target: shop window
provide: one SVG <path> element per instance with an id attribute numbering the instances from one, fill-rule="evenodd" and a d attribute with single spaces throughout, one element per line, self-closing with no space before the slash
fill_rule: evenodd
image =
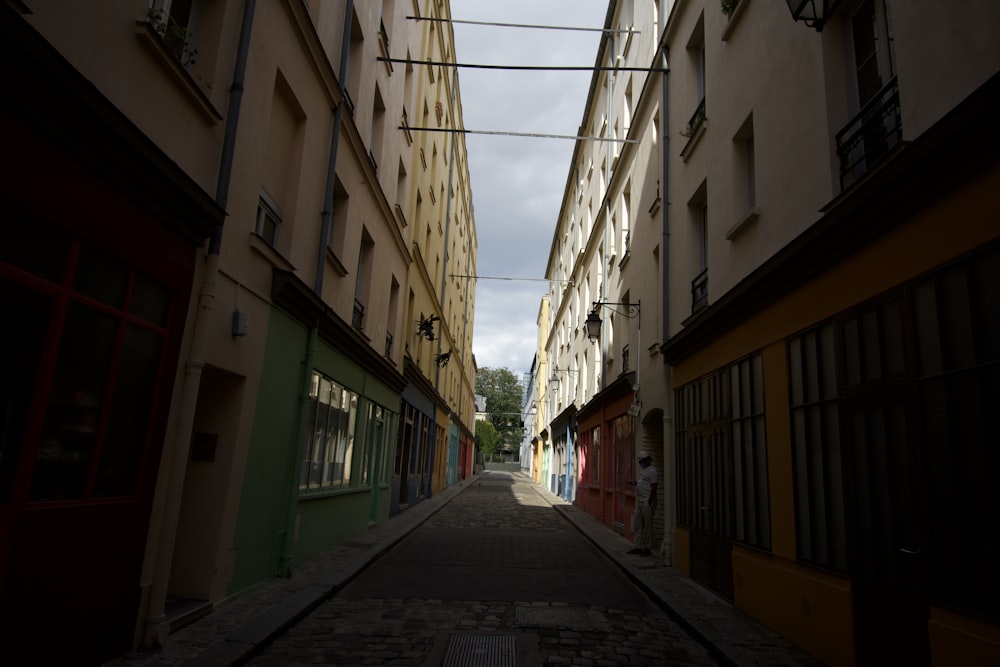
<path id="1" fill-rule="evenodd" d="M 676 393 L 676 451 L 678 476 L 677 489 L 678 523 L 701 531 L 731 538 L 760 549 L 770 549 L 769 490 L 766 449 L 762 360 L 759 353 L 681 387 Z"/>
<path id="2" fill-rule="evenodd" d="M 788 341 L 790 404 L 795 493 L 797 547 L 799 560 L 839 571 L 847 570 L 842 458 L 837 405 L 837 383 L 833 324 L 828 324 Z"/>
<path id="3" fill-rule="evenodd" d="M 314 372 L 312 376 L 307 422 L 310 428 L 300 479 L 300 491 L 320 491 L 346 487 L 351 484 L 355 441 L 355 429 L 358 407 L 358 395 L 320 374 Z"/>
<path id="4" fill-rule="evenodd" d="M 144 454 L 172 302 L 172 291 L 103 251 L 71 238 L 45 224 L 24 231 L 28 240 L 16 257 L 7 253 L 0 255 L 1 291 L 15 327 L 8 325 L 0 329 L 5 349 L 19 351 L 3 362 L 0 407 L 6 415 L 0 449 L 0 501 L 10 500 L 18 471 L 30 479 L 26 486 L 30 502 L 59 501 L 134 495 Z M 29 422 L 32 404 L 45 403 L 33 427 Z M 38 433 L 36 442 L 23 441 L 28 432 Z M 41 253 L 46 236 L 52 254 Z M 56 359 L 49 367 L 46 357 Z M 35 459 L 26 465 L 25 456 Z"/>
<path id="5" fill-rule="evenodd" d="M 913 293 L 913 324 L 916 338 L 920 429 L 926 441 L 927 509 L 934 600 L 996 620 L 1000 618 L 1000 577 L 995 566 L 1000 559 L 1000 543 L 995 526 L 1000 525 L 1000 450 L 997 446 L 995 419 L 1000 388 L 1000 249 L 996 249 L 942 272 L 915 286 Z"/>

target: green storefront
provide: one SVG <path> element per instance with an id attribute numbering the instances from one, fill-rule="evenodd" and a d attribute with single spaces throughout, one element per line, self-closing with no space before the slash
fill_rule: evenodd
<path id="1" fill-rule="evenodd" d="M 236 565 L 227 593 L 235 594 L 303 563 L 329 547 L 361 533 L 389 517 L 393 448 L 398 422 L 398 408 L 406 380 L 389 361 L 377 353 L 294 276 L 276 270 L 272 292 L 273 303 L 268 332 L 267 347 L 243 483 L 235 536 Z"/>

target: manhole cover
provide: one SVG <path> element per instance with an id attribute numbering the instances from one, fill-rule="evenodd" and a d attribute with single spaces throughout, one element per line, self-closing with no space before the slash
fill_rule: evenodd
<path id="1" fill-rule="evenodd" d="M 516 635 L 490 634 L 456 634 L 451 636 L 443 665 L 445 667 L 516 667 L 517 644 Z"/>

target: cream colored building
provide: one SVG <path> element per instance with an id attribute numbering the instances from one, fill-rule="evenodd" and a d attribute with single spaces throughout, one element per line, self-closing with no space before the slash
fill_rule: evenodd
<path id="1" fill-rule="evenodd" d="M 547 485 L 557 492 L 559 476 L 566 476 L 562 492 L 610 528 L 630 535 L 634 496 L 626 480 L 634 479 L 637 453 L 648 449 L 662 471 L 671 411 L 667 379 L 659 349 L 662 333 L 661 316 L 664 291 L 660 280 L 665 208 L 662 203 L 662 151 L 660 109 L 664 62 L 659 50 L 662 19 L 658 3 L 610 2 L 579 134 L 589 139 L 576 142 L 545 274 L 550 280 L 548 334 L 544 344 L 549 366 L 546 377 L 557 381 L 545 384 L 553 408 L 550 420 L 554 451 L 555 484 L 551 472 Z M 662 480 L 658 499 L 669 504 L 657 516 L 670 517 L 670 481 Z M 657 540 L 666 559 L 671 558 L 670 536 L 658 525 Z M 602 320 L 596 339 L 588 337 L 586 322 L 592 313 Z"/>
<path id="2" fill-rule="evenodd" d="M 404 132 L 413 157 L 405 168 L 409 175 L 408 208 L 412 213 L 406 230 L 413 261 L 409 271 L 404 348 L 408 372 L 427 379 L 431 386 L 412 380 L 408 391 L 413 420 L 427 419 L 435 422 L 434 459 L 439 463 L 432 482 L 438 490 L 470 475 L 474 450 L 475 380 L 472 356 L 477 240 L 465 135 L 454 131 L 464 127 L 457 67 L 442 65 L 456 60 L 449 4 L 429 1 L 420 5 L 426 22 L 413 22 L 423 28 L 419 41 L 407 46 L 407 53 L 393 53 L 394 58 L 436 63 L 432 65 L 402 63 L 393 65 L 413 80 L 414 99 L 407 103 L 402 124 L 409 127 Z M 410 490 L 410 499 L 421 492 L 418 487 Z M 447 419 L 435 419 L 435 409 L 439 411 Z M 424 335 L 418 327 L 425 322 Z"/>
<path id="3" fill-rule="evenodd" d="M 994 377 L 1000 231 L 996 201 L 998 138 L 995 128 L 1000 50 L 992 36 L 1000 7 L 987 1 L 953 6 L 924 0 L 858 0 L 822 3 L 694 0 L 612 3 L 605 28 L 656 26 L 642 66 L 670 67 L 629 90 L 629 56 L 606 35 L 596 65 L 619 62 L 618 70 L 596 72 L 581 135 L 642 139 L 608 155 L 594 142 L 577 144 L 547 269 L 549 278 L 575 281 L 552 284 L 551 363 L 580 373 L 556 393 L 559 405 L 577 404 L 578 504 L 613 529 L 627 532 L 630 495 L 621 486 L 640 447 L 652 446 L 661 472 L 663 551 L 670 564 L 828 664 L 992 664 L 1000 660 L 996 577 L 997 469 L 989 398 Z M 585 343 L 581 325 L 595 300 L 639 305 L 638 319 L 599 305 L 603 325 L 595 348 Z M 816 8 L 825 13 L 819 23 L 807 14 Z"/>
<path id="4" fill-rule="evenodd" d="M 5 371 L 4 408 L 24 414 L 3 446 L 3 641 L 13 655 L 30 648 L 33 659 L 95 665 L 140 644 L 153 645 L 192 618 L 382 521 L 431 491 L 432 468 L 444 463 L 443 486 L 458 479 L 461 447 L 471 448 L 474 372 L 471 350 L 474 284 L 460 275 L 475 275 L 476 239 L 464 142 L 399 128 L 432 123 L 437 110 L 448 127 L 461 126 L 460 98 L 451 77 L 393 60 L 427 56 L 454 62 L 451 31 L 408 15 L 448 16 L 448 3 L 200 0 L 125 0 L 91 3 L 30 1 L 2 3 L 5 56 L 4 141 L 11 155 L 1 194 L 29 231 L 0 266 L 3 282 L 23 323 L 23 363 Z M 429 421 L 407 430 L 409 390 L 417 385 L 432 397 Z M 440 316 L 434 348 L 416 336 L 420 312 Z M 450 351 L 450 364 L 435 364 L 435 356 Z M 46 263 L 30 259 L 45 246 Z"/>

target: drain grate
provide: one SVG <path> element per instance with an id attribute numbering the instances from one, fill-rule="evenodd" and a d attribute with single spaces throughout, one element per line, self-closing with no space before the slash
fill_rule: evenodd
<path id="1" fill-rule="evenodd" d="M 491 634 L 455 634 L 451 636 L 445 658 L 442 667 L 516 667 L 517 640 L 515 635 Z"/>

